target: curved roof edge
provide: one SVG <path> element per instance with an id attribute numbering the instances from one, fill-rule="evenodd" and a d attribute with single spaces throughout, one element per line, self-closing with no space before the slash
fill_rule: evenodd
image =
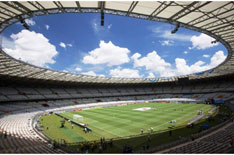
<path id="1" fill-rule="evenodd" d="M 149 78 L 112 78 L 91 76 L 75 74 L 60 72 L 34 66 L 13 58 L 2 51 L 0 52 L 1 68 L 0 75 L 17 76 L 39 79 L 65 81 L 80 82 L 103 83 L 142 83 L 161 82 L 176 81 L 180 78 L 188 77 L 190 79 L 196 79 L 223 75 L 228 74 L 233 74 L 234 58 L 233 54 L 234 44 L 234 39 L 231 39 L 234 35 L 232 20 L 234 17 L 234 2 L 154 2 L 136 2 L 138 1 L 130 2 L 110 2 L 112 1 L 104 2 L 67 2 L 63 1 L 59 2 L 35 2 L 0 2 L 0 33 L 9 26 L 17 22 L 22 18 L 24 19 L 44 15 L 62 13 L 100 13 L 103 9 L 104 13 L 125 16 L 169 23 L 175 25 L 179 23 L 181 27 L 187 28 L 207 34 L 223 44 L 228 49 L 228 56 L 225 61 L 213 69 L 196 74 L 171 77 Z"/>

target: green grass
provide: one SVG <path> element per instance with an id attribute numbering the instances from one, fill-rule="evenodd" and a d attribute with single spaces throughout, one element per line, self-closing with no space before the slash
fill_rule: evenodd
<path id="1" fill-rule="evenodd" d="M 78 114 L 84 116 L 84 120 L 94 132 L 85 134 L 80 126 L 74 126 L 73 130 L 70 123 L 66 120 L 65 128 L 60 128 L 62 118 L 56 115 L 45 115 L 41 117 L 40 123 L 43 128 L 43 133 L 52 139 L 58 142 L 61 139 L 65 139 L 68 145 L 62 147 L 65 151 L 73 153 L 85 153 L 87 148 L 84 148 L 79 142 L 85 144 L 81 141 L 98 141 L 101 136 L 107 138 L 117 137 L 121 136 L 123 138 L 115 138 L 114 140 L 113 147 L 107 146 L 107 148 L 103 150 L 103 153 L 122 153 L 123 146 L 127 144 L 133 148 L 134 153 L 142 152 L 142 146 L 148 143 L 151 148 L 177 140 L 182 137 L 189 137 L 193 134 L 200 132 L 200 125 L 207 124 L 212 127 L 220 123 L 226 114 L 231 114 L 231 110 L 225 106 L 220 106 L 218 111 L 212 115 L 215 121 L 208 121 L 205 119 L 201 120 L 195 124 L 194 128 L 187 128 L 185 127 L 189 119 L 196 117 L 198 109 L 202 109 L 205 114 L 208 114 L 208 111 L 214 106 L 199 104 L 178 104 L 140 103 L 142 104 L 137 104 L 125 106 L 94 109 L 90 109 L 86 111 L 73 112 L 67 113 L 63 113 L 61 114 L 69 119 L 72 119 L 73 114 Z M 176 127 L 172 129 L 172 136 L 169 136 L 168 127 L 172 125 L 167 122 L 171 120 L 178 120 L 175 124 Z M 140 135 L 140 129 L 143 128 L 147 131 L 148 127 L 154 127 L 154 133 L 149 134 L 145 132 L 145 135 Z M 156 108 L 156 110 L 142 111 L 136 111 L 132 110 L 140 107 L 151 107 Z M 89 152 L 97 153 L 99 152 L 97 148 L 93 150 L 88 148 Z M 150 135 L 150 141 L 148 141 L 148 135 Z M 131 135 L 135 135 L 136 136 L 128 137 Z M 49 129 L 45 128 L 49 126 Z M 115 135 L 117 134 L 123 134 L 121 135 Z"/>
<path id="2" fill-rule="evenodd" d="M 127 137 L 141 134 L 140 133 L 142 127 L 144 132 L 148 134 L 148 129 L 152 127 L 154 130 L 154 132 L 158 132 L 163 131 L 168 129 L 172 124 L 167 122 L 172 120 L 176 120 L 175 127 L 182 127 L 186 125 L 188 121 L 197 115 L 197 111 L 201 109 L 205 112 L 209 111 L 213 106 L 209 105 L 199 104 L 178 104 L 172 103 L 168 104 L 156 103 L 142 103 L 140 104 L 135 104 L 124 106 L 115 106 L 106 108 L 92 109 L 82 111 L 70 112 L 62 113 L 61 115 L 67 118 L 72 120 L 74 114 L 78 114 L 84 117 L 83 121 L 88 124 L 88 126 L 93 132 L 85 134 L 81 127 L 75 126 L 71 130 L 71 124 L 67 121 L 64 128 L 60 128 L 60 124 L 61 118 L 55 115 L 47 115 L 42 117 L 43 121 L 40 122 L 44 127 L 43 133 L 52 139 L 58 141 L 60 139 L 64 139 L 69 143 L 85 141 L 99 140 L 101 136 L 107 139 L 112 138 Z M 155 108 L 155 110 L 141 111 L 132 110 L 140 107 L 150 107 Z M 50 129 L 46 130 L 47 125 Z"/>

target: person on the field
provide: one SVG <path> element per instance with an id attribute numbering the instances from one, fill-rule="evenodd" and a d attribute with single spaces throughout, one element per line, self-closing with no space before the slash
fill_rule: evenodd
<path id="1" fill-rule="evenodd" d="M 109 142 L 110 146 L 111 148 L 113 144 L 113 142 L 112 137 Z"/>
<path id="2" fill-rule="evenodd" d="M 104 138 L 103 145 L 103 150 L 105 150 L 107 145 L 107 143 Z"/>
<path id="3" fill-rule="evenodd" d="M 192 133 L 191 138 L 191 140 L 194 141 L 195 139 L 194 135 Z"/>
<path id="4" fill-rule="evenodd" d="M 148 142 L 152 141 L 150 139 L 150 135 L 148 135 L 147 138 Z"/>
<path id="5" fill-rule="evenodd" d="M 52 142 L 52 146 L 54 150 L 56 147 L 56 143 L 54 139 Z"/>
<path id="6" fill-rule="evenodd" d="M 143 135 L 143 129 L 141 127 L 141 135 Z"/>
<path id="7" fill-rule="evenodd" d="M 7 132 L 8 131 L 5 131 L 4 138 L 7 138 L 7 134 L 8 136 Z"/>
<path id="8" fill-rule="evenodd" d="M 103 145 L 99 144 L 99 153 L 102 153 L 102 146 Z"/>
<path id="9" fill-rule="evenodd" d="M 84 149 L 84 146 L 82 142 L 80 145 L 81 151 L 85 150 Z"/>
<path id="10" fill-rule="evenodd" d="M 146 147 L 147 151 L 148 150 L 150 146 L 149 145 L 147 142 Z"/>
<path id="11" fill-rule="evenodd" d="M 126 146 L 125 144 L 122 148 L 122 153 L 126 153 Z"/>
<path id="12" fill-rule="evenodd" d="M 132 147 L 131 146 L 127 146 L 126 150 L 127 148 L 126 153 L 132 153 Z"/>
<path id="13" fill-rule="evenodd" d="M 151 130 L 151 129 L 149 127 L 148 132 L 149 134 Z"/>
<path id="14" fill-rule="evenodd" d="M 103 140 L 101 136 L 100 141 L 100 143 L 103 144 Z"/>
<path id="15" fill-rule="evenodd" d="M 91 150 L 93 153 L 95 149 L 94 144 L 95 143 L 91 143 Z"/>
<path id="16" fill-rule="evenodd" d="M 153 127 L 151 127 L 151 133 L 153 133 Z"/>
<path id="17" fill-rule="evenodd" d="M 97 146 L 97 142 L 95 141 L 94 141 L 94 148 L 95 150 Z"/>
<path id="18" fill-rule="evenodd" d="M 72 130 L 74 126 L 72 123 L 71 126 Z"/>

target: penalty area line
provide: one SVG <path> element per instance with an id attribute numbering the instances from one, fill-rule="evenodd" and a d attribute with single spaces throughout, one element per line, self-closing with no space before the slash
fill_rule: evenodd
<path id="1" fill-rule="evenodd" d="M 102 128 L 98 127 L 92 127 L 98 129 L 99 129 L 112 135 L 114 135 L 118 137 L 123 137 L 117 134 L 112 133 Z"/>
<path id="2" fill-rule="evenodd" d="M 177 117 L 176 120 L 180 120 L 184 117 L 188 115 L 191 115 L 191 113 L 184 115 L 180 117 Z M 168 123 L 167 121 L 166 123 L 164 123 L 154 128 L 157 128 L 164 125 Z M 194 113 L 196 113 L 195 111 Z M 193 113 L 192 112 L 192 114 L 193 114 Z M 187 120 L 186 119 L 186 121 L 187 121 Z M 184 120 L 184 122 L 185 122 L 185 121 Z"/>

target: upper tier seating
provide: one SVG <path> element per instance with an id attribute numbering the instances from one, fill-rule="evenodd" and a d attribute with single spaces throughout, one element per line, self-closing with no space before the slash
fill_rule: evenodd
<path id="1" fill-rule="evenodd" d="M 108 97 L 131 96 L 152 95 L 158 96 L 162 96 L 168 94 L 166 97 L 189 97 L 188 94 L 192 98 L 192 94 L 201 94 L 194 97 L 201 100 L 205 100 L 209 98 L 219 99 L 223 99 L 225 100 L 231 98 L 234 90 L 234 83 L 227 83 L 223 82 L 215 85 L 211 84 L 207 85 L 203 84 L 200 84 L 192 86 L 173 86 L 152 88 L 148 87 L 144 88 L 139 87 L 129 88 L 115 88 L 117 89 L 110 88 L 86 88 L 88 89 L 82 88 L 29 88 L 15 87 L 17 88 L 9 87 L 0 87 L 0 102 L 13 101 L 31 101 L 42 100 L 65 99 L 69 99 L 73 98 L 74 99 L 84 98 L 103 97 L 101 98 Z"/>

